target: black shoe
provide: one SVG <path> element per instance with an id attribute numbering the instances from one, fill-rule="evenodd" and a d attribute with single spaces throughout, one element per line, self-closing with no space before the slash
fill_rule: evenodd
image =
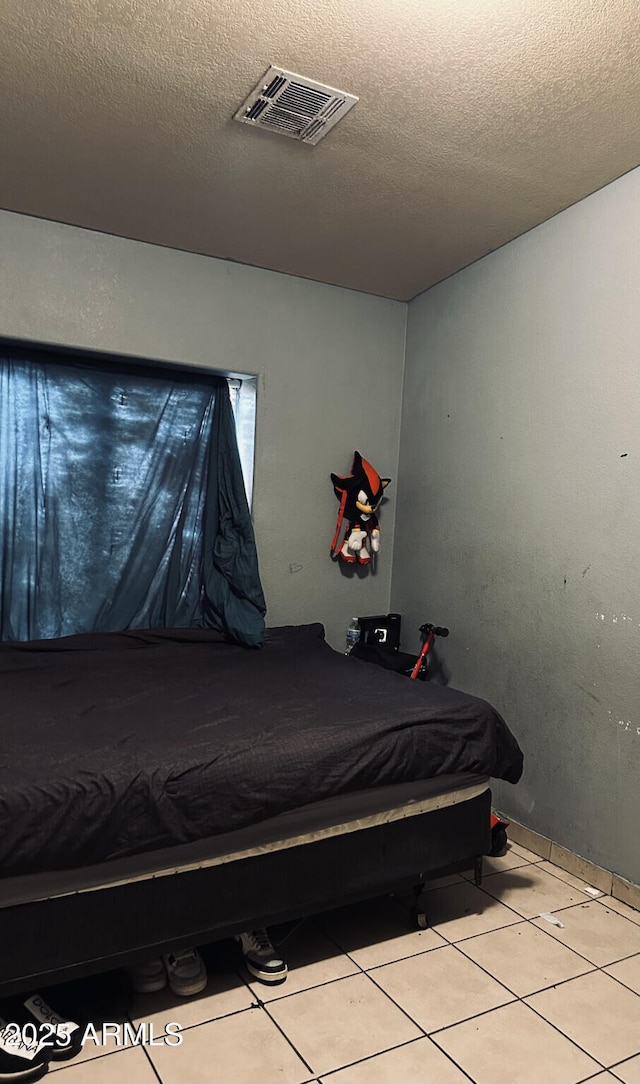
<path id="1" fill-rule="evenodd" d="M 17 1084 L 28 1084 L 32 1081 L 37 1081 L 47 1073 L 50 1057 L 49 1050 L 41 1048 L 41 1034 L 36 1028 L 32 1036 L 30 1029 L 25 1031 L 25 1021 L 2 1017 L 0 1021 L 0 1082 L 17 1082 Z M 5 1012 L 5 1003 L 3 1002 L 1 1011 Z"/>
<path id="2" fill-rule="evenodd" d="M 84 1030 L 75 1020 L 71 1019 L 57 1009 L 51 1007 L 39 993 L 34 993 L 24 1003 L 25 1007 L 37 1023 L 43 1024 L 50 1024 L 54 1030 L 52 1037 L 51 1059 L 55 1061 L 66 1061 L 77 1055 L 81 1050 Z"/>
<path id="3" fill-rule="evenodd" d="M 37 993 L 24 997 L 16 997 L 2 1001 L 2 1013 L 4 1018 L 18 1023 L 34 1032 L 43 1048 L 52 1061 L 64 1061 L 76 1056 L 82 1048 L 83 1030 L 78 1023 L 47 1003 L 42 995 Z"/>
<path id="4" fill-rule="evenodd" d="M 184 997 L 192 997 L 202 992 L 206 987 L 208 979 L 206 969 L 198 951 L 192 947 L 176 953 L 168 953 L 163 958 L 169 985 L 174 994 Z"/>
<path id="5" fill-rule="evenodd" d="M 253 931 L 241 934 L 237 939 L 241 944 L 242 951 L 246 965 L 251 974 L 263 982 L 274 984 L 284 982 L 288 973 L 287 964 L 281 959 L 271 943 L 266 929 L 258 929 Z"/>

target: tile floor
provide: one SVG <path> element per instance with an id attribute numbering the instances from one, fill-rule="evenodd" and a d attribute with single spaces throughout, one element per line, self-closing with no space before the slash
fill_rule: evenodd
<path id="1" fill-rule="evenodd" d="M 429 930 L 413 929 L 407 900 L 392 896 L 326 914 L 290 930 L 282 949 L 291 969 L 286 984 L 272 988 L 250 981 L 240 968 L 212 971 L 207 991 L 189 1002 L 164 993 L 139 998 L 130 1015 L 133 1026 L 153 1024 L 154 1045 L 97 1047 L 90 1041 L 75 1061 L 55 1068 L 55 1084 L 271 1084 L 571 1084 L 589 1080 L 596 1084 L 640 1084 L 640 913 L 602 894 L 520 846 L 512 845 L 504 857 L 486 860 L 483 888 L 475 888 L 470 875 L 447 878 L 429 891 Z M 183 1026 L 181 1046 L 165 1044 L 161 1037 L 170 1020 Z M 541 915 L 551 913 L 563 925 L 554 925 Z"/>

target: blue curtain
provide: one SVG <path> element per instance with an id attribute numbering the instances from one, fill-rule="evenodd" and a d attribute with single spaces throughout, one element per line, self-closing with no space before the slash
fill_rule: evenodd
<path id="1" fill-rule="evenodd" d="M 159 372 L 114 361 L 104 365 L 52 358 L 49 353 L 0 346 L 0 639 L 17 640 L 57 637 L 79 632 L 203 625 L 220 629 L 232 639 L 255 647 L 263 642 L 265 609 L 252 525 L 244 488 L 227 383 L 223 378 L 168 370 Z"/>

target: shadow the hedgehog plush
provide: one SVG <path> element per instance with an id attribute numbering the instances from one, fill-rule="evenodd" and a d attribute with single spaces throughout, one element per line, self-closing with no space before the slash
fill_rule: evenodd
<path id="1" fill-rule="evenodd" d="M 330 474 L 336 496 L 340 502 L 337 524 L 331 548 L 331 555 L 349 564 L 359 563 L 365 565 L 370 563 L 372 554 L 378 552 L 380 547 L 380 531 L 376 512 L 383 497 L 384 491 L 391 478 L 381 478 L 368 461 L 355 450 L 350 474 L 346 476 Z M 346 520 L 346 530 L 341 546 L 339 542 L 343 520 Z"/>

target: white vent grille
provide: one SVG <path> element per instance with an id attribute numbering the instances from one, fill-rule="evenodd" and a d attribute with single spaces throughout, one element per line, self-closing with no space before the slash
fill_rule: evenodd
<path id="1" fill-rule="evenodd" d="M 327 133 L 358 101 L 358 97 L 343 92 L 277 67 L 271 66 L 234 116 L 235 120 L 272 131 L 314 145 L 318 143 Z"/>

